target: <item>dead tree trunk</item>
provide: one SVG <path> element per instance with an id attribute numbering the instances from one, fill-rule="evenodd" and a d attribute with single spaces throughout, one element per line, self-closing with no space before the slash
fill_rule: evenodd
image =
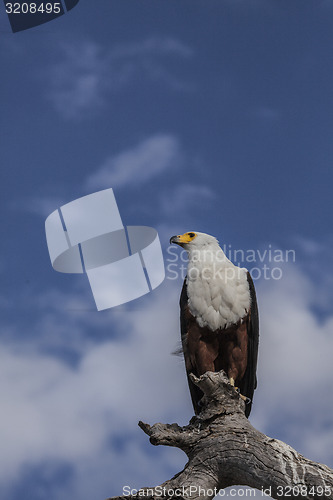
<path id="1" fill-rule="evenodd" d="M 288 445 L 278 440 L 270 438 L 255 429 L 244 415 L 244 402 L 229 382 L 224 372 L 207 372 L 198 379 L 192 375 L 192 379 L 204 393 L 202 410 L 199 417 L 193 417 L 187 426 L 181 427 L 176 424 L 164 424 L 158 423 L 152 426 L 139 421 L 139 426 L 150 438 L 152 445 L 166 445 L 180 448 L 185 452 L 189 459 L 183 471 L 161 485 L 151 488 L 142 488 L 135 496 L 115 497 L 111 500 L 147 498 L 154 500 L 188 498 L 192 500 L 207 500 L 213 498 L 220 490 L 233 485 L 245 485 L 265 491 L 267 495 L 276 499 L 287 498 L 296 498 L 326 500 L 333 499 L 333 470 L 324 465 L 312 461 L 304 457 Z"/>

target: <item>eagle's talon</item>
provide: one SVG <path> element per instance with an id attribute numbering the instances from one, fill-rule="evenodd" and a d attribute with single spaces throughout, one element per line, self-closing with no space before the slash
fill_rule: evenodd
<path id="1" fill-rule="evenodd" d="M 200 409 L 202 409 L 204 407 L 204 403 L 203 401 L 204 395 L 198 402 L 197 404 Z"/>

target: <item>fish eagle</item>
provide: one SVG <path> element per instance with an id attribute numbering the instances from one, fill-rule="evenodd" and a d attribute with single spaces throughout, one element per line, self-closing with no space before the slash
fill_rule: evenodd
<path id="1" fill-rule="evenodd" d="M 190 392 L 195 413 L 200 414 L 200 403 L 203 393 L 189 378 L 190 372 L 198 377 L 208 371 L 217 371 L 224 370 L 230 381 L 246 400 L 245 415 L 249 416 L 251 409 L 254 391 L 257 385 L 256 371 L 259 336 L 259 324 L 257 303 L 254 285 L 250 274 L 246 269 L 236 266 L 227 258 L 215 237 L 207 234 L 194 231 L 171 237 L 170 241 L 184 248 L 188 254 L 188 267 L 180 298 L 180 310 L 182 351 L 184 356 Z"/>

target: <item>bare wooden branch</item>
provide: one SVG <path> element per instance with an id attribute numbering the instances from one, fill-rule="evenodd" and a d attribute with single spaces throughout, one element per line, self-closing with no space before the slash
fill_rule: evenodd
<path id="1" fill-rule="evenodd" d="M 115 497 L 111 500 L 147 498 L 152 499 L 191 498 L 191 500 L 208 500 L 214 497 L 220 490 L 233 485 L 245 485 L 262 490 L 273 498 L 296 498 L 326 500 L 333 500 L 333 470 L 326 466 L 312 461 L 304 457 L 284 442 L 270 438 L 255 429 L 244 415 L 244 402 L 230 383 L 223 371 L 217 373 L 207 372 L 198 379 L 193 376 L 192 380 L 204 392 L 203 407 L 199 417 L 193 417 L 187 426 L 181 427 L 176 424 L 164 424 L 158 423 L 152 426 L 139 421 L 139 426 L 150 438 L 152 445 L 163 445 L 176 447 L 182 449 L 188 457 L 188 461 L 183 471 L 161 485 L 151 488 L 142 488 L 135 496 Z"/>

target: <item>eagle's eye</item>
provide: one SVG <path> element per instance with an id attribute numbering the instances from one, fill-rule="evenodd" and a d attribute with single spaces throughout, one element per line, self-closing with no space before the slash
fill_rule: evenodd
<path id="1" fill-rule="evenodd" d="M 196 236 L 194 232 L 189 232 L 188 235 L 190 238 L 194 238 Z"/>

